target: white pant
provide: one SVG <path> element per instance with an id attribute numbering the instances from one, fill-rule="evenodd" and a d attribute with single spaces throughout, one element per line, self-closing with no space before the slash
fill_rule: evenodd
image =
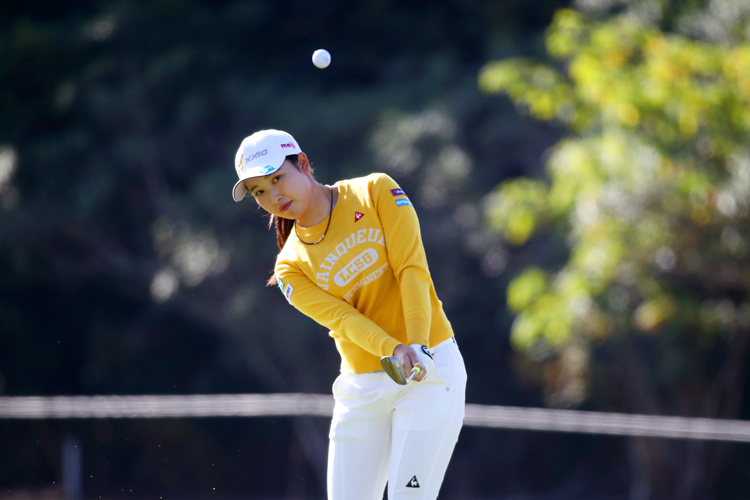
<path id="1" fill-rule="evenodd" d="M 330 434 L 327 483 L 329 500 L 382 500 L 386 482 L 388 482 L 388 500 L 432 500 L 436 499 L 464 418 L 466 374 L 464 363 L 454 339 L 450 339 L 432 348 L 437 373 L 428 372 L 425 380 L 401 386 L 392 381 L 386 373 L 340 374 L 333 385 L 335 405 Z"/>

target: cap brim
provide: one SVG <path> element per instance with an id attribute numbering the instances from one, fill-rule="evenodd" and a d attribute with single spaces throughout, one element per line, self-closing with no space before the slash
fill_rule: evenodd
<path id="1" fill-rule="evenodd" d="M 278 170 L 283 164 L 287 156 L 285 156 L 278 159 L 269 159 L 265 165 L 252 168 L 240 174 L 241 176 L 240 180 L 234 185 L 233 192 L 233 198 L 236 203 L 243 200 L 248 191 L 244 184 L 244 181 L 251 178 L 267 176 L 272 174 Z"/>
<path id="2" fill-rule="evenodd" d="M 238 181 L 235 185 L 233 189 L 233 198 L 235 202 L 240 202 L 245 197 L 247 193 L 247 189 L 244 185 L 244 179 Z"/>

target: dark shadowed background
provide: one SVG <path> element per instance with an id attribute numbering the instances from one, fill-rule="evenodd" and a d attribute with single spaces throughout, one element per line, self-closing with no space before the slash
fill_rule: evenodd
<path id="1" fill-rule="evenodd" d="M 324 184 L 381 170 L 395 177 L 416 205 L 432 275 L 468 365 L 470 403 L 748 419 L 745 340 L 748 332 L 747 190 L 721 199 L 724 187 L 748 172 L 748 108 L 750 73 L 742 52 L 723 66 L 738 98 L 717 104 L 727 111 L 711 120 L 736 124 L 714 133 L 729 140 L 723 151 L 699 118 L 694 131 L 677 116 L 684 138 L 655 140 L 661 156 L 707 174 L 673 197 L 694 205 L 684 232 L 702 241 L 722 241 L 721 251 L 670 235 L 645 256 L 660 290 L 690 290 L 685 310 L 697 310 L 694 324 L 675 323 L 678 299 L 643 308 L 654 297 L 608 285 L 589 293 L 604 313 L 625 310 L 636 319 L 624 326 L 616 317 L 601 338 L 585 340 L 585 372 L 566 372 L 582 341 L 566 330 L 564 338 L 510 343 L 515 314 L 505 306 L 508 284 L 532 264 L 552 274 L 576 258 L 575 230 L 560 226 L 581 210 L 569 206 L 548 223 L 513 230 L 494 212 L 513 196 L 495 188 L 512 178 L 548 181 L 544 168 L 563 138 L 595 138 L 612 125 L 594 118 L 584 124 L 564 119 L 564 94 L 545 95 L 547 73 L 524 74 L 521 66 L 480 90 L 479 75 L 489 62 L 529 56 L 565 74 L 570 58 L 549 56 L 544 35 L 559 8 L 576 8 L 590 24 L 626 17 L 653 31 L 718 48 L 747 47 L 749 10 L 740 2 L 598 1 L 477 1 L 193 1 L 185 0 L 58 2 L 27 0 L 0 4 L 0 395 L 197 394 L 303 392 L 327 394 L 338 371 L 339 356 L 325 330 L 290 307 L 276 288 L 265 287 L 277 250 L 266 219 L 252 201 L 232 202 L 233 156 L 242 138 L 261 128 L 278 128 L 294 135 Z M 84 498 L 323 499 L 328 421 L 320 418 L 209 419 L 0 421 L 0 499 L 60 498 L 62 440 L 76 435 L 83 449 Z M 656 440 L 467 428 L 463 430 L 441 492 L 444 499 L 505 499 L 744 498 L 750 486 L 749 447 Z M 621 102 L 620 126 L 649 142 L 648 113 L 663 116 L 698 99 L 658 105 L 633 101 L 638 118 Z M 715 261 L 732 263 L 725 280 L 715 285 L 682 279 L 679 263 L 709 253 Z M 323 71 L 309 60 L 318 47 L 331 51 L 333 64 Z M 675 333 L 709 331 L 707 324 L 718 325 L 710 341 Z M 548 99 L 561 105 L 549 116 L 532 105 Z M 606 370 L 620 359 L 633 371 L 621 377 Z M 617 265 L 627 260 L 628 245 L 612 250 Z M 594 117 L 583 90 L 574 105 Z M 593 60 L 610 61 L 611 53 L 593 50 Z M 701 154 L 686 159 L 679 153 L 692 147 Z M 649 274 L 634 279 L 652 291 Z M 681 487 L 685 473 L 701 479 Z M 666 58 L 690 61 L 690 51 Z M 711 393 L 716 376 L 725 384 Z M 725 275 L 710 267 L 704 276 Z"/>

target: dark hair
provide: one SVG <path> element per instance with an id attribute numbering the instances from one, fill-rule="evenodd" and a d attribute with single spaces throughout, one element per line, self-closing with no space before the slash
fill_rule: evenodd
<path id="1" fill-rule="evenodd" d="M 282 249 L 292 231 L 295 221 L 296 220 L 281 218 L 274 215 L 270 215 L 269 225 L 269 229 L 275 225 L 277 245 L 280 251 Z"/>
<path id="2" fill-rule="evenodd" d="M 281 218 L 270 213 L 269 225 L 269 229 L 275 225 L 277 245 L 280 251 L 283 248 L 294 227 L 295 220 L 291 219 Z M 287 155 L 285 161 L 289 161 L 299 169 L 298 160 L 298 155 Z M 277 285 L 277 277 L 275 272 L 268 281 L 267 286 L 273 286 Z"/>
<path id="3" fill-rule="evenodd" d="M 282 249 L 292 231 L 295 221 L 292 219 L 279 218 L 271 213 L 269 223 L 269 229 L 275 225 L 278 250 Z M 299 169 L 298 160 L 298 155 L 288 155 L 284 161 L 289 161 Z"/>

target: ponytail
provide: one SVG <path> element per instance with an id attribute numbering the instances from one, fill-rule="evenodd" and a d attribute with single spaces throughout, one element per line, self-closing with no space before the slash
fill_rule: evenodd
<path id="1" fill-rule="evenodd" d="M 269 229 L 275 225 L 276 232 L 277 246 L 281 250 L 289 237 L 295 223 L 295 220 L 282 218 L 276 216 L 271 213 L 269 223 Z M 274 286 L 278 284 L 277 277 L 275 272 L 267 282 L 267 286 Z"/>
<path id="2" fill-rule="evenodd" d="M 280 251 L 283 248 L 292 230 L 296 220 L 281 218 L 271 214 L 269 222 L 269 229 L 275 224 L 277 245 Z"/>

